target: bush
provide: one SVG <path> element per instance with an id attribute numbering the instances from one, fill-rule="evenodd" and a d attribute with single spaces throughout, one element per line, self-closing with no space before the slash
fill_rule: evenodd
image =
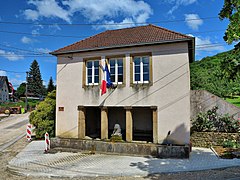
<path id="1" fill-rule="evenodd" d="M 110 139 L 111 142 L 123 142 L 122 137 L 122 136 L 117 135 L 113 135 Z"/>
<path id="2" fill-rule="evenodd" d="M 52 92 L 48 94 L 44 101 L 40 102 L 38 106 L 36 108 L 30 115 L 30 122 L 34 127 L 35 125 L 36 138 L 44 138 L 44 134 L 47 132 L 48 132 L 50 137 L 54 137 L 55 135 L 55 122 L 56 96 L 56 91 L 52 91 Z"/>
<path id="3" fill-rule="evenodd" d="M 235 140 L 225 140 L 223 143 L 223 147 L 226 148 L 240 148 L 240 144 Z"/>
<path id="4" fill-rule="evenodd" d="M 201 132 L 222 132 L 233 133 L 240 132 L 240 122 L 227 114 L 226 114 L 222 116 L 217 113 L 218 107 L 213 107 L 213 108 L 209 110 L 206 112 L 200 112 L 194 120 L 192 120 L 192 124 L 191 131 L 194 132 L 194 131 Z"/>

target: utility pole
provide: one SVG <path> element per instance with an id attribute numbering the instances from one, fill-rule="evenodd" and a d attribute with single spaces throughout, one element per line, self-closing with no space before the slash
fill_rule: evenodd
<path id="1" fill-rule="evenodd" d="M 28 91 L 28 73 L 30 72 L 26 72 L 26 83 L 25 94 L 26 96 L 25 101 L 25 105 L 26 113 L 28 110 L 28 99 L 27 101 L 28 95 L 27 97 Z"/>

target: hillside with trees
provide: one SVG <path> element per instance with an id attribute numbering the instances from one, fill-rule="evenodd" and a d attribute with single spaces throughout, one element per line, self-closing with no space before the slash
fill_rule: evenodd
<path id="1" fill-rule="evenodd" d="M 233 49 L 233 50 L 217 54 L 211 57 L 206 57 L 199 61 L 194 62 L 190 64 L 191 76 L 191 90 L 206 90 L 220 97 L 230 97 L 236 95 L 240 95 L 240 58 L 239 60 L 240 53 L 239 49 Z M 235 72 L 234 76 L 230 76 L 231 72 Z M 230 61 L 232 62 L 230 65 Z"/>

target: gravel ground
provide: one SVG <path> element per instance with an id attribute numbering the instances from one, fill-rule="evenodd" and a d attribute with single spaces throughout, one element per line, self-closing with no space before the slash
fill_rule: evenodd
<path id="1" fill-rule="evenodd" d="M 196 180 L 206 180 L 210 179 L 223 180 L 227 179 L 232 180 L 240 180 L 240 167 L 235 167 L 231 168 L 227 168 L 214 170 L 200 171 L 194 172 L 174 173 L 160 174 L 156 174 L 146 177 L 120 177 L 116 178 L 112 177 L 108 177 L 86 178 L 73 178 L 73 180 L 77 180 L 79 179 L 83 180 L 92 179 L 98 179 L 103 180 L 107 179 L 108 180 L 113 179 L 122 180 L 144 180 L 148 179 L 153 180 L 161 179 L 166 180 L 171 180 L 175 179 L 180 180 L 189 180 L 187 179 Z M 16 143 L 8 148 L 3 152 L 0 152 L 0 179 L 3 180 L 49 180 L 49 178 L 34 177 L 29 177 L 14 175 L 7 171 L 7 165 L 8 161 L 9 161 L 28 144 L 25 138 L 23 138 Z M 50 178 L 52 180 L 58 180 L 61 178 Z M 64 179 L 66 178 L 62 178 L 60 179 Z"/>

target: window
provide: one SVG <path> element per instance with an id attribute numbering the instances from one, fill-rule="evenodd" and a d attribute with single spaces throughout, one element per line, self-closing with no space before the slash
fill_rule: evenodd
<path id="1" fill-rule="evenodd" d="M 150 79 L 150 63 L 149 56 L 137 56 L 133 58 L 133 82 L 134 84 L 143 83 L 149 83 Z"/>
<path id="2" fill-rule="evenodd" d="M 88 60 L 90 61 L 86 61 L 86 85 L 98 85 L 99 83 L 99 60 Z"/>
<path id="3" fill-rule="evenodd" d="M 114 84 L 123 84 L 123 58 L 113 58 L 109 59 L 110 68 L 111 80 L 113 83 Z"/>

